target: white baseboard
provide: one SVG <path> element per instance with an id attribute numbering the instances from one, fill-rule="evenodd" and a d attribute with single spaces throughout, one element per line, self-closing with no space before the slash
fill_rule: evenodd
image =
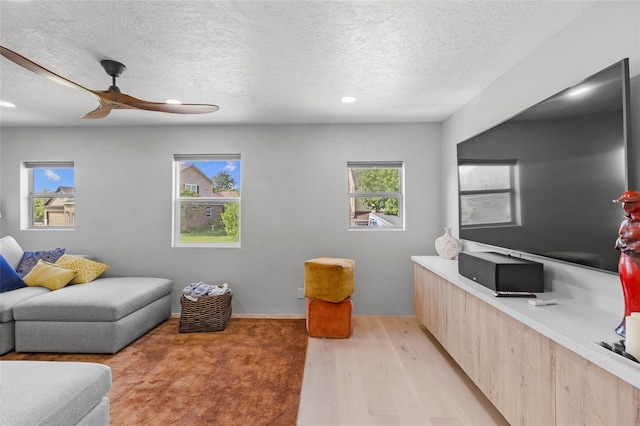
<path id="1" fill-rule="evenodd" d="M 267 319 L 305 319 L 306 317 L 305 315 L 295 314 L 233 314 L 232 312 L 231 318 L 244 318 Z M 180 318 L 180 313 L 172 313 L 171 316 L 173 318 Z"/>

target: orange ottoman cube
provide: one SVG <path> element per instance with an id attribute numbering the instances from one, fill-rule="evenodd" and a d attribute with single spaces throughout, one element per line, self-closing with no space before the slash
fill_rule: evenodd
<path id="1" fill-rule="evenodd" d="M 355 261 L 351 259 L 324 257 L 307 260 L 304 266 L 304 291 L 305 297 L 330 302 L 340 302 L 352 295 L 354 288 L 354 277 Z"/>
<path id="2" fill-rule="evenodd" d="M 310 337 L 346 338 L 350 337 L 352 329 L 352 323 L 353 303 L 350 297 L 338 302 L 329 302 L 311 298 L 307 298 L 306 307 L 307 314 L 306 321 L 306 327 Z"/>

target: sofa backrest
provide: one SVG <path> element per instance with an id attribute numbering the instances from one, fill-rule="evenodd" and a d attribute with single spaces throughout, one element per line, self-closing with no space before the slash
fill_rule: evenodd
<path id="1" fill-rule="evenodd" d="M 10 236 L 6 236 L 0 239 L 0 254 L 14 270 L 17 269 L 24 254 L 24 252 L 20 246 L 14 238 Z"/>

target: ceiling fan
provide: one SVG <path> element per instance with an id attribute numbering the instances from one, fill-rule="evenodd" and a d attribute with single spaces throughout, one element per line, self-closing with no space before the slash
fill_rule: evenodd
<path id="1" fill-rule="evenodd" d="M 100 104 L 96 109 L 86 114 L 81 118 L 94 119 L 105 118 L 113 109 L 133 109 L 182 114 L 198 114 L 211 113 L 220 109 L 217 105 L 203 104 L 193 104 L 150 102 L 135 98 L 121 92 L 116 85 L 116 80 L 126 68 L 123 64 L 112 60 L 102 60 L 101 64 L 107 74 L 112 77 L 112 84 L 107 91 L 90 90 L 43 67 L 15 52 L 0 45 L 2 56 L 23 67 L 41 76 L 56 82 L 87 93 L 97 98 Z"/>

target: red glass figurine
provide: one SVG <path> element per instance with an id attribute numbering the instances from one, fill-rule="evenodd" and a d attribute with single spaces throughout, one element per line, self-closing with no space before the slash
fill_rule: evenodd
<path id="1" fill-rule="evenodd" d="M 616 329 L 616 333 L 625 338 L 625 319 L 632 312 L 640 312 L 640 192 L 631 190 L 626 192 L 614 202 L 622 203 L 623 210 L 625 211 L 625 217 L 620 227 L 619 233 L 619 237 L 616 241 L 615 248 L 621 251 L 618 270 L 623 291 L 625 310 L 623 319 L 621 323 Z"/>

